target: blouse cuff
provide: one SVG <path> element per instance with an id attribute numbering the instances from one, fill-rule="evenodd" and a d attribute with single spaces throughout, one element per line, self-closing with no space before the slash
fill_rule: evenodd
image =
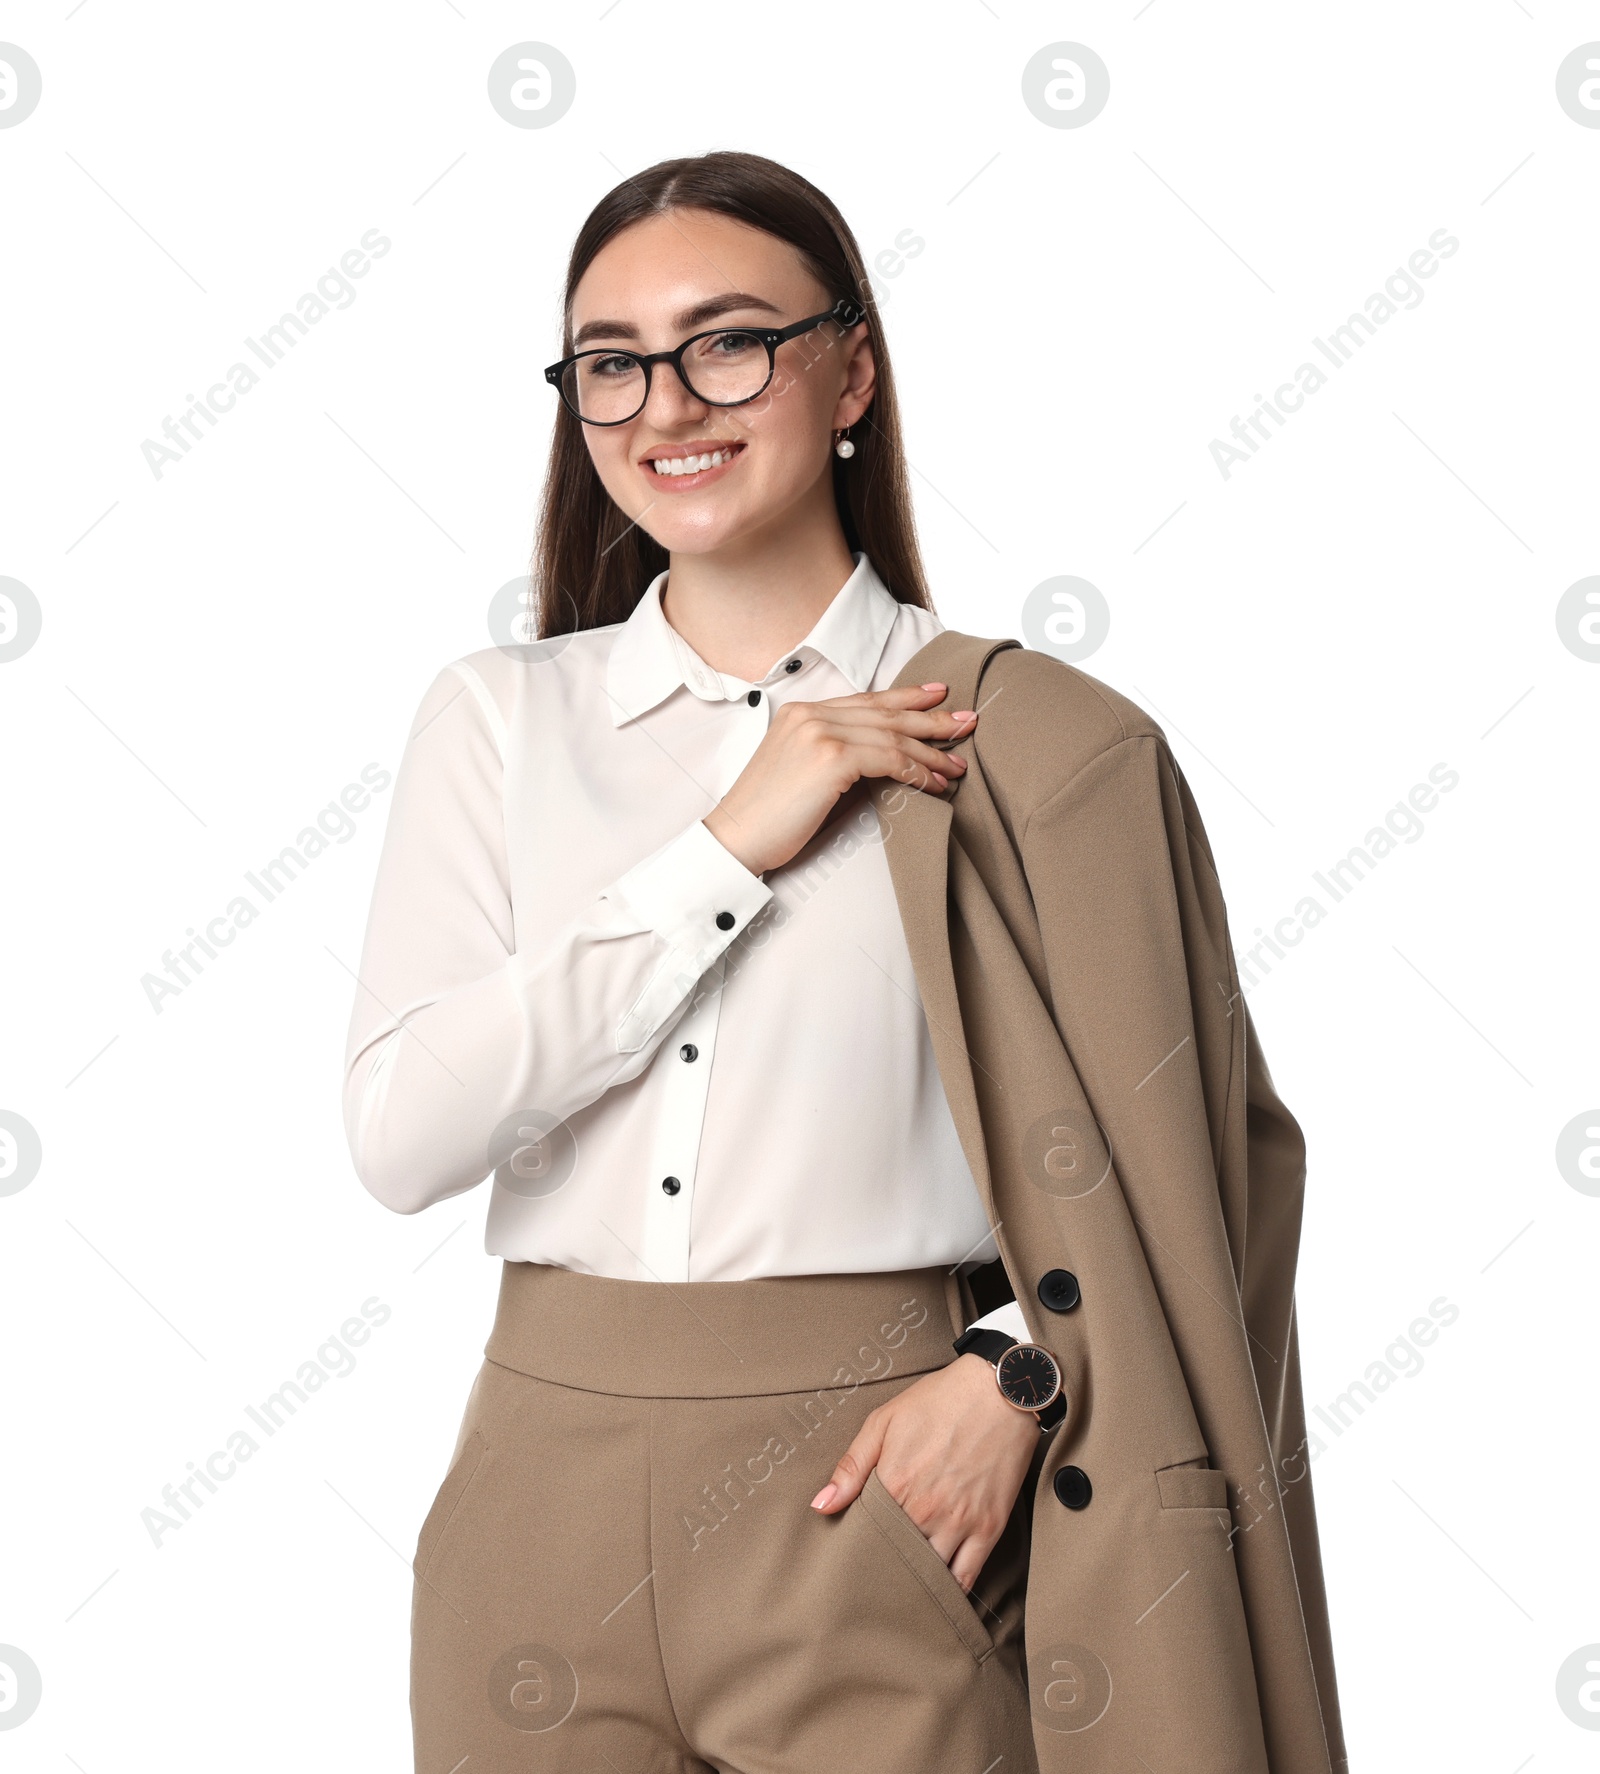
<path id="1" fill-rule="evenodd" d="M 668 946 L 667 956 L 617 1029 L 618 1051 L 637 1052 L 683 1003 L 700 979 L 775 895 L 771 889 L 732 855 L 699 819 L 661 849 L 621 876 L 604 894 L 616 900 Z"/>
<path id="2" fill-rule="evenodd" d="M 693 954 L 705 951 L 708 962 L 725 949 L 774 895 L 761 878 L 748 870 L 698 819 L 673 840 L 620 877 L 607 892 L 618 896 L 637 917 L 676 949 Z"/>
<path id="3" fill-rule="evenodd" d="M 1019 1342 L 1031 1341 L 1031 1337 L 1020 1305 L 1013 1299 L 975 1321 L 975 1326 L 999 1331 L 1012 1336 Z"/>

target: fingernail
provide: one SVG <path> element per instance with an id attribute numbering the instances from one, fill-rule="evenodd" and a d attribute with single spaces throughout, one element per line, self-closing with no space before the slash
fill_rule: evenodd
<path id="1" fill-rule="evenodd" d="M 822 1488 L 812 1500 L 811 1507 L 815 1509 L 821 1509 L 831 1502 L 836 1494 L 836 1486 L 831 1483 Z"/>
<path id="2" fill-rule="evenodd" d="M 956 721 L 961 722 L 975 718 L 976 711 L 970 710 L 965 710 L 961 711 L 953 711 L 951 718 Z"/>
<path id="3" fill-rule="evenodd" d="M 919 686 L 925 690 L 942 690 L 946 687 L 943 683 L 937 682 L 930 682 Z"/>

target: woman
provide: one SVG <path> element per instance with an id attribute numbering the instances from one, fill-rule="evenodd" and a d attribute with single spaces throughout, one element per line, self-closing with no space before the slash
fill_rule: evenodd
<path id="1" fill-rule="evenodd" d="M 1015 1302 L 979 1320 L 1006 1335 L 960 1356 L 957 1282 L 997 1254 L 944 1094 L 865 789 L 875 778 L 941 794 L 966 765 L 941 749 L 981 717 L 940 708 L 946 687 L 885 688 L 937 631 L 914 540 L 889 357 L 854 236 L 821 192 L 774 162 L 728 152 L 660 164 L 611 191 L 585 223 L 570 258 L 555 440 L 537 560 L 540 642 L 487 649 L 443 670 L 423 698 L 397 778 L 348 1043 L 345 1119 L 358 1175 L 385 1206 L 412 1213 L 494 1176 L 485 1247 L 505 1260 L 499 1311 L 445 1480 L 418 1538 L 411 1675 L 416 1767 L 812 1771 L 1034 1768 L 1021 1636 L 1031 1485 L 1052 1412 L 996 1386 L 995 1350 L 1029 1335 Z"/>

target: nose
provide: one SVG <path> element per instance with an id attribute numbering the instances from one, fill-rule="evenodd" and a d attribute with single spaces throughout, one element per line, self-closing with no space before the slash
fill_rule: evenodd
<path id="1" fill-rule="evenodd" d="M 672 364 L 658 363 L 652 366 L 650 390 L 646 402 L 638 417 L 664 428 L 700 419 L 711 410 L 708 404 L 695 395 Z"/>

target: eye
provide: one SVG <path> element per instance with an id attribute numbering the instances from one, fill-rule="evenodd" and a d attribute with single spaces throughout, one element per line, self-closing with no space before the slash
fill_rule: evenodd
<path id="1" fill-rule="evenodd" d="M 764 354 L 764 348 L 760 340 L 752 333 L 736 331 L 723 331 L 708 336 L 697 342 L 696 354 L 703 358 L 735 359 L 754 354 Z"/>

